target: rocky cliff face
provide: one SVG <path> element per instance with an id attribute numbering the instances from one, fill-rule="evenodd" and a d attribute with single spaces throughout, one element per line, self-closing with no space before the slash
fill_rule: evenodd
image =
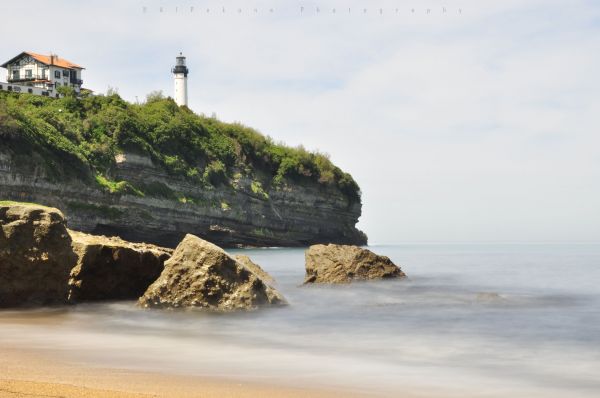
<path id="1" fill-rule="evenodd" d="M 0 145 L 0 199 L 34 202 L 62 209 L 71 228 L 90 233 L 119 236 L 130 241 L 147 242 L 174 248 L 188 232 L 223 246 L 300 246 L 321 243 L 366 244 L 366 236 L 354 227 L 361 213 L 361 204 L 350 200 L 337 189 L 312 182 L 283 184 L 271 187 L 257 186 L 256 182 L 244 177 L 235 180 L 232 186 L 224 185 L 214 188 L 197 186 L 182 178 L 173 177 L 146 157 L 133 154 L 122 154 L 117 157 L 116 168 L 111 172 L 115 180 L 126 180 L 137 186 L 158 186 L 167 188 L 171 195 L 119 195 L 106 192 L 94 185 L 75 179 L 56 181 L 47 176 L 42 165 L 43 157 L 33 153 L 27 162 L 27 167 L 23 167 L 23 159 L 17 159 L 14 153 Z"/>

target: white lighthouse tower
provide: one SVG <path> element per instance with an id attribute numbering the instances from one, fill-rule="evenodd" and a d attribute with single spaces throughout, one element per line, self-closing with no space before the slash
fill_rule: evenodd
<path id="1" fill-rule="evenodd" d="M 186 59 L 180 51 L 180 55 L 176 57 L 176 65 L 172 68 L 172 72 L 174 75 L 174 97 L 175 101 L 179 106 L 188 105 L 187 84 L 187 76 L 189 72 L 188 68 L 186 66 Z"/>

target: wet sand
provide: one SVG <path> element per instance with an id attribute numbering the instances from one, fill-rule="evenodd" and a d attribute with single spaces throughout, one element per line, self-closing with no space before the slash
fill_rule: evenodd
<path id="1" fill-rule="evenodd" d="M 368 396 L 348 391 L 336 391 L 307 388 L 303 389 L 278 386 L 277 382 L 261 384 L 198 377 L 126 371 L 125 370 L 100 368 L 70 363 L 55 357 L 50 352 L 44 353 L 0 346 L 0 397 L 82 397 L 101 398 L 176 397 L 227 397 L 238 398 L 251 397 L 305 397 L 330 398 L 342 396 L 347 397 L 361 397 Z"/>

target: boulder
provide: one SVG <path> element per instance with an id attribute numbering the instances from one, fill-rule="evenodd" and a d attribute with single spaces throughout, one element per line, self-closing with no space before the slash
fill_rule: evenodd
<path id="1" fill-rule="evenodd" d="M 146 290 L 160 275 L 164 267 L 164 262 L 170 257 L 172 250 L 148 244 L 127 242 L 117 237 L 96 236 L 69 230 L 72 241 L 72 247 L 78 258 L 77 263 L 70 273 L 69 286 L 69 298 L 71 302 L 138 299 Z"/>
<path id="2" fill-rule="evenodd" d="M 259 277 L 265 282 L 271 284 L 274 282 L 274 278 L 260 267 L 260 266 L 252 261 L 248 256 L 244 255 L 235 255 L 234 258 L 237 261 L 249 270 L 251 271 Z"/>
<path id="3" fill-rule="evenodd" d="M 148 308 L 178 308 L 191 307 L 217 311 L 248 310 L 255 309 L 260 306 L 286 304 L 285 300 L 281 294 L 273 288 L 269 286 L 256 274 L 230 256 L 222 248 L 188 233 L 178 246 L 169 260 L 165 262 L 164 270 L 158 279 L 153 283 L 139 300 L 140 306 Z"/>
<path id="4" fill-rule="evenodd" d="M 388 257 L 377 255 L 369 250 L 355 246 L 330 244 L 326 245 L 318 244 L 309 247 L 305 254 L 305 265 L 306 271 L 305 284 L 310 283 L 348 283 L 358 280 L 385 279 L 390 278 L 402 278 L 406 275 Z"/>
<path id="5" fill-rule="evenodd" d="M 8 307 L 63 304 L 67 302 L 69 274 L 76 261 L 76 256 L 71 249 L 71 239 L 68 233 L 63 214 L 57 209 L 38 205 L 4 202 L 0 207 L 0 307 Z"/>

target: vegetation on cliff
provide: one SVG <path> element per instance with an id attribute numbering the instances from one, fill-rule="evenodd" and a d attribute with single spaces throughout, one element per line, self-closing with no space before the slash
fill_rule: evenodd
<path id="1" fill-rule="evenodd" d="M 288 181 L 309 181 L 328 186 L 335 186 L 352 201 L 360 200 L 359 187 L 351 176 L 332 164 L 326 155 L 307 151 L 303 147 L 293 148 L 276 143 L 255 130 L 237 123 L 224 123 L 214 118 L 195 114 L 186 107 L 178 107 L 173 100 L 156 93 L 150 95 L 144 104 L 130 104 L 114 93 L 109 95 L 89 95 L 76 99 L 72 92 L 65 90 L 63 99 L 54 99 L 31 95 L 0 92 L 0 139 L 14 154 L 20 167 L 29 168 L 43 165 L 45 175 L 54 180 L 76 178 L 98 186 L 108 192 L 118 194 L 148 195 L 168 197 L 172 194 L 165 185 L 133 186 L 129 181 L 111 181 L 111 170 L 115 165 L 117 155 L 124 152 L 132 152 L 148 156 L 172 174 L 206 186 L 235 185 L 236 176 L 249 175 L 257 177 L 257 181 L 251 189 L 266 198 L 265 184 L 278 186 Z"/>

